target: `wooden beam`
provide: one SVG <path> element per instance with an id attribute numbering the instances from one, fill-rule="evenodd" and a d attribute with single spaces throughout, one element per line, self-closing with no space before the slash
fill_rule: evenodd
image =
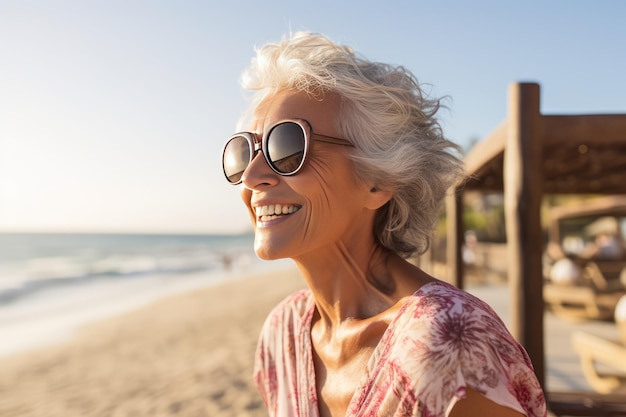
<path id="1" fill-rule="evenodd" d="M 626 114 L 596 114 L 594 115 L 552 115 L 543 117 L 545 141 L 545 144 L 552 146 L 567 143 L 577 142 L 581 144 L 592 141 L 594 145 L 622 143 L 626 142 Z"/>
<path id="2" fill-rule="evenodd" d="M 544 182 L 544 193 L 549 194 L 626 194 L 626 183 L 624 180 L 626 173 L 620 171 L 615 173 L 600 175 L 596 178 L 584 178 L 573 176 L 567 178 L 557 179 L 549 179 Z"/>
<path id="3" fill-rule="evenodd" d="M 554 226 L 557 227 L 556 232 L 558 229 L 558 224 L 561 219 L 571 218 L 593 214 L 596 215 L 604 215 L 614 213 L 626 215 L 626 196 L 622 195 L 614 195 L 598 198 L 586 199 L 582 205 L 570 205 L 558 206 L 551 208 L 550 215 L 554 221 Z"/>
<path id="4" fill-rule="evenodd" d="M 506 122 L 503 122 L 483 140 L 477 143 L 464 158 L 467 173 L 470 177 L 480 171 L 482 167 L 486 165 L 496 158 L 496 156 L 504 151 L 506 141 L 507 129 Z"/>
<path id="5" fill-rule="evenodd" d="M 614 394 L 610 395 L 578 391 L 578 392 L 570 391 L 572 392 L 548 392 L 547 397 L 548 407 L 550 412 L 557 416 L 577 416 L 592 417 L 590 416 L 607 417 L 626 416 L 626 395 L 620 395 Z"/>
<path id="6" fill-rule="evenodd" d="M 527 350 L 533 363 L 538 380 L 543 386 L 545 381 L 544 358 L 544 332 L 543 313 L 544 309 L 542 291 L 543 280 L 542 273 L 542 239 L 540 213 L 542 194 L 542 127 L 540 109 L 540 89 L 538 84 L 530 83 L 513 83 L 509 89 L 506 147 L 504 153 L 504 182 L 505 214 L 509 268 L 508 277 L 511 301 L 512 333 Z"/>
<path id="7" fill-rule="evenodd" d="M 463 209 L 462 204 L 462 189 L 454 187 L 452 193 L 447 196 L 446 201 L 447 233 L 447 248 L 446 261 L 450 275 L 448 278 L 453 284 L 459 288 L 464 288 L 464 271 L 462 259 L 462 246 L 464 242 L 463 235 L 464 230 L 462 213 Z"/>

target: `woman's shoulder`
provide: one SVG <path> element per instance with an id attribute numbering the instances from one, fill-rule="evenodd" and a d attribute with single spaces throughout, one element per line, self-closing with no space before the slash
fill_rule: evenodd
<path id="1" fill-rule="evenodd" d="M 489 305 L 472 294 L 441 281 L 434 281 L 423 285 L 407 301 L 392 328 L 393 334 L 388 339 L 390 344 L 385 351 L 386 359 L 395 364 L 397 372 L 403 372 L 415 382 L 415 390 L 423 401 L 435 408 L 437 404 L 449 404 L 458 392 L 464 391 L 468 387 L 477 390 L 491 400 L 517 410 L 541 410 L 545 403 L 541 389 L 534 375 L 532 364 L 525 350 L 512 336 L 502 321 Z M 518 393 L 529 393 L 528 398 L 518 397 Z M 526 415 L 536 415 L 531 412 Z"/>
<path id="2" fill-rule="evenodd" d="M 487 303 L 475 296 L 446 282 L 436 280 L 425 284 L 412 294 L 407 300 L 398 316 L 399 325 L 411 327 L 416 326 L 420 327 L 425 325 L 432 330 L 431 326 L 435 328 L 442 324 L 467 325 L 473 323 L 494 334 L 505 334 L 509 332 L 499 316 Z"/>
<path id="3" fill-rule="evenodd" d="M 463 308 L 472 311 L 479 311 L 486 312 L 490 314 L 496 314 L 488 304 L 482 300 L 466 291 L 458 288 L 446 282 L 438 280 L 434 280 L 423 285 L 408 298 L 407 303 L 408 306 L 426 306 L 428 307 L 454 311 L 454 309 Z"/>
<path id="4" fill-rule="evenodd" d="M 440 350 L 443 346 L 450 352 L 456 352 L 453 356 L 459 354 L 466 355 L 468 360 L 465 364 L 473 364 L 478 355 L 484 355 L 488 352 L 500 352 L 495 355 L 486 355 L 491 359 L 485 361 L 503 361 L 509 364 L 519 363 L 528 368 L 532 368 L 529 357 L 521 345 L 513 338 L 505 324 L 495 311 L 484 301 L 469 293 L 444 282 L 436 281 L 425 284 L 411 296 L 398 316 L 394 325 L 394 331 L 403 335 L 406 340 L 413 344 L 427 346 L 427 350 L 431 349 Z"/>

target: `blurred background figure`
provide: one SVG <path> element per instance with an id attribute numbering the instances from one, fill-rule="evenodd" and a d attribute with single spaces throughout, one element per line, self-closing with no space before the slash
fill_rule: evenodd
<path id="1" fill-rule="evenodd" d="M 477 252 L 478 240 L 476 233 L 472 230 L 468 230 L 465 234 L 464 243 L 462 250 L 462 256 L 464 264 L 469 265 L 475 265 L 478 260 Z"/>
<path id="2" fill-rule="evenodd" d="M 588 236 L 592 237 L 592 241 L 588 243 L 580 254 L 580 257 L 587 259 L 608 260 L 614 260 L 621 259 L 624 254 L 624 246 L 618 237 L 619 231 L 619 225 L 617 219 L 612 216 L 605 216 L 599 218 L 591 223 L 585 228 L 585 232 Z"/>

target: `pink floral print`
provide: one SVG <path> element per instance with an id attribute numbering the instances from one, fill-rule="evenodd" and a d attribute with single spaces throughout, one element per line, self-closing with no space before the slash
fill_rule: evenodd
<path id="1" fill-rule="evenodd" d="M 433 282 L 425 285 L 410 297 L 390 324 L 370 359 L 361 381 L 350 403 L 346 416 L 398 416 L 445 417 L 457 400 L 464 397 L 467 386 L 475 389 L 493 401 L 518 411 L 529 417 L 543 417 L 547 415 L 545 399 L 526 351 L 512 337 L 501 320 L 485 302 L 444 282 Z M 291 295 L 272 310 L 261 333 L 256 354 L 254 377 L 271 417 L 318 417 L 318 408 L 310 333 L 315 304 L 310 291 L 302 290 Z"/>

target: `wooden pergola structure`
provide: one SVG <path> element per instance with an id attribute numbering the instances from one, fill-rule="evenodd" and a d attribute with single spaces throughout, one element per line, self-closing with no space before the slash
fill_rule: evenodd
<path id="1" fill-rule="evenodd" d="M 463 289 L 464 274 L 461 251 L 463 241 L 462 204 L 463 192 L 471 190 L 504 193 L 508 264 L 508 284 L 510 289 L 511 331 L 527 350 L 532 360 L 540 383 L 545 387 L 542 254 L 543 248 L 540 208 L 543 194 L 626 194 L 626 114 L 560 115 L 543 115 L 540 110 L 540 86 L 535 83 L 512 83 L 509 88 L 507 117 L 492 134 L 477 144 L 465 158 L 468 177 L 448 199 L 446 206 L 449 223 L 447 241 L 447 260 L 454 284 Z M 625 415 L 621 414 L 595 414 L 600 415 Z"/>

